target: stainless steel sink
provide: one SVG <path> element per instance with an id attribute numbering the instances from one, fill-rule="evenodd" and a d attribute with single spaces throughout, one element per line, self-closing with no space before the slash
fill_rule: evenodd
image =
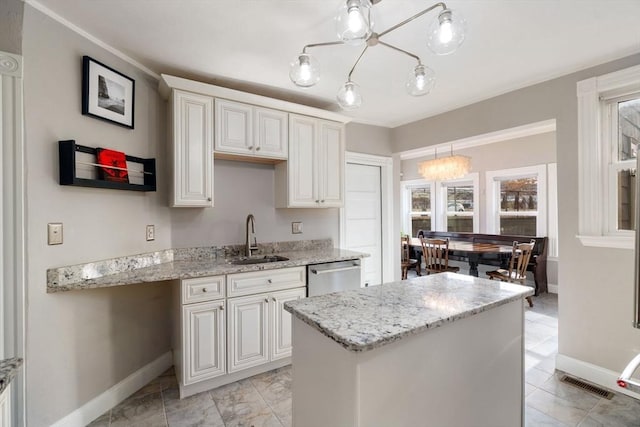
<path id="1" fill-rule="evenodd" d="M 231 260 L 229 264 L 240 265 L 245 265 L 256 264 L 276 262 L 289 260 L 289 258 L 281 256 L 273 255 L 271 256 L 266 256 L 259 258 L 244 258 Z"/>

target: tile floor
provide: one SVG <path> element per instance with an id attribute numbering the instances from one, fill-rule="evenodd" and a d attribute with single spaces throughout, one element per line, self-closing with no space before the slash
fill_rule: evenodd
<path id="1" fill-rule="evenodd" d="M 91 423 L 91 427 L 142 426 L 228 426 L 257 426 L 279 427 L 291 425 L 291 371 L 290 366 L 259 375 L 181 400 L 179 399 L 176 381 L 171 369 L 152 381 L 133 395 Z M 549 426 L 554 427 L 578 426 L 583 427 L 597 427 L 640 426 L 640 401 L 618 394 L 611 400 L 604 399 L 572 386 L 559 382 L 560 373 L 554 372 L 554 359 L 557 352 L 557 296 L 553 294 L 545 294 L 534 298 L 534 307 L 525 309 L 525 390 L 526 400 L 525 415 L 527 427 Z"/>

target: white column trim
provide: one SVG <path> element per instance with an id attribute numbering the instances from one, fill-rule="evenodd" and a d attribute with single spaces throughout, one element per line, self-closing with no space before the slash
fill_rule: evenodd
<path id="1" fill-rule="evenodd" d="M 389 157 L 347 151 L 345 154 L 345 168 L 347 163 L 355 163 L 372 166 L 379 166 L 381 169 L 381 200 L 382 204 L 381 208 L 382 218 L 382 283 L 392 282 L 394 278 L 394 249 L 396 245 L 391 243 L 396 242 L 393 238 L 394 221 L 393 208 L 393 159 Z M 346 217 L 344 208 L 340 208 L 340 244 L 346 240 Z"/>
<path id="2" fill-rule="evenodd" d="M 25 297 L 25 241 L 26 237 L 25 218 L 24 148 L 23 133 L 23 64 L 21 56 L 0 51 L 0 148 L 0 185 L 2 192 L 0 199 L 0 235 L 2 243 L 0 249 L 0 329 L 2 333 L 0 341 L 0 359 L 8 357 L 25 357 Z M 25 364 L 12 383 L 12 409 L 15 425 L 20 426 L 25 425 Z"/>

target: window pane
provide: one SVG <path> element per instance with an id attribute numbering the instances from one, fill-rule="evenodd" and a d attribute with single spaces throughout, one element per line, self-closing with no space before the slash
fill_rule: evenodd
<path id="1" fill-rule="evenodd" d="M 447 186 L 447 231 L 454 232 L 473 232 L 473 212 L 474 206 L 473 189 L 473 185 L 460 185 L 458 186 Z"/>
<path id="2" fill-rule="evenodd" d="M 418 230 L 431 230 L 431 200 L 430 187 L 411 188 L 411 220 L 412 226 L 411 235 L 416 237 Z"/>
<path id="3" fill-rule="evenodd" d="M 618 172 L 618 230 L 635 230 L 635 195 L 636 175 L 635 170 L 626 169 Z"/>
<path id="4" fill-rule="evenodd" d="M 537 177 L 530 177 L 526 178 L 503 180 L 500 181 L 500 216 L 499 233 L 510 235 L 522 235 L 533 236 L 537 235 L 536 225 L 537 221 L 538 198 L 537 189 Z"/>
<path id="5" fill-rule="evenodd" d="M 619 161 L 637 158 L 637 146 L 640 139 L 640 98 L 622 102 L 618 102 L 618 126 L 619 138 L 618 145 Z"/>

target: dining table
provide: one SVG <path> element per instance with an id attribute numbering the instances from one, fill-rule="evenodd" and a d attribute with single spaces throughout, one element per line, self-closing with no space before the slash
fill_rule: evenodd
<path id="1" fill-rule="evenodd" d="M 473 242 L 454 240 L 450 240 L 448 248 L 449 256 L 459 259 L 466 259 L 469 264 L 469 274 L 478 278 L 478 264 L 485 258 L 489 258 L 494 261 L 498 259 L 502 268 L 507 268 L 513 249 L 511 245 L 501 245 L 490 243 Z M 414 237 L 410 239 L 410 246 L 422 249 L 422 243 L 420 238 Z"/>

